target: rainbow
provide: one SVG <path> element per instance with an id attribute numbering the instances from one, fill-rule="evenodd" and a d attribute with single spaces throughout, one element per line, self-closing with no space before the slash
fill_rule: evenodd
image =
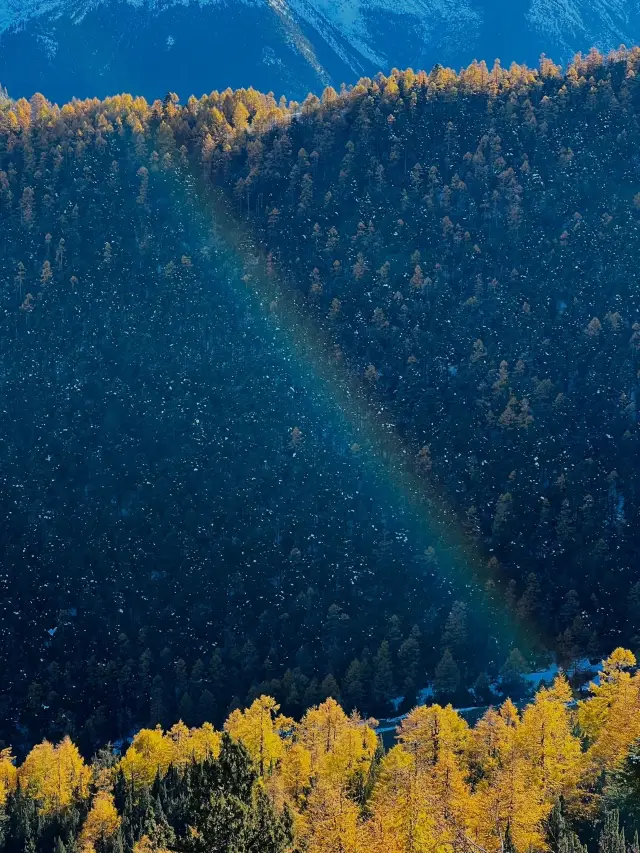
<path id="1" fill-rule="evenodd" d="M 233 285 L 238 295 L 248 299 L 257 313 L 277 331 L 288 361 L 293 360 L 301 370 L 304 382 L 313 382 L 313 396 L 333 413 L 352 450 L 353 462 L 371 475 L 379 488 L 379 498 L 397 512 L 406 526 L 411 546 L 416 554 L 431 554 L 434 569 L 449 588 L 452 601 L 463 596 L 476 615 L 482 614 L 490 638 L 495 639 L 496 664 L 500 664 L 509 648 L 517 647 L 526 657 L 549 646 L 534 624 L 517 622 L 505 604 L 506 581 L 474 544 L 456 516 L 441 488 L 416 468 L 416 452 L 399 436 L 392 413 L 383 404 L 368 397 L 362 378 L 335 354 L 339 348 L 328 323 L 319 323 L 312 315 L 298 289 L 288 285 L 265 249 L 234 214 L 224 193 L 189 174 L 176 175 L 175 193 L 205 228 L 216 251 L 226 257 L 238 272 Z"/>

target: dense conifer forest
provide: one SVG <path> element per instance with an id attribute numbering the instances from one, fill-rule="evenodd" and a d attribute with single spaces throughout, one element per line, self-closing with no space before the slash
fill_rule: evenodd
<path id="1" fill-rule="evenodd" d="M 354 712 L 348 717 L 334 698 L 308 709 L 299 722 L 283 715 L 273 697 L 259 696 L 247 709 L 232 712 L 220 733 L 210 723 L 190 728 L 180 721 L 165 732 L 160 726 L 138 731 L 123 756 L 103 747 L 88 764 L 68 736 L 56 745 L 46 741 L 34 747 L 18 767 L 8 749 L 0 753 L 0 850 L 10 853 L 209 853 L 213 851 L 343 853 L 455 851 L 582 853 L 637 853 L 639 820 L 640 678 L 633 653 L 618 647 L 603 663 L 597 682 L 590 685 L 588 696 L 575 703 L 568 681 L 561 674 L 520 711 L 510 700 L 488 710 L 472 729 L 450 705 L 419 706 L 410 712 L 397 728 L 397 743 L 384 755 L 370 721 Z"/>
<path id="2" fill-rule="evenodd" d="M 21 755 L 44 736 L 56 742 L 69 733 L 86 755 L 145 726 L 214 722 L 268 694 L 295 718 L 329 697 L 377 717 L 413 707 L 418 690 L 433 681 L 438 700 L 482 704 L 519 688 L 526 664 L 552 651 L 564 666 L 623 642 L 636 650 L 640 610 L 638 456 L 640 165 L 637 154 L 640 50 L 578 57 L 565 72 L 544 58 L 538 68 L 473 65 L 463 71 L 395 72 L 297 104 L 246 90 L 152 103 L 127 95 L 54 106 L 41 97 L 0 103 L 1 322 L 0 357 L 2 667 L 1 738 Z M 266 805 L 238 793 L 249 838 Z M 288 818 L 278 817 L 278 839 L 290 832 Z"/>

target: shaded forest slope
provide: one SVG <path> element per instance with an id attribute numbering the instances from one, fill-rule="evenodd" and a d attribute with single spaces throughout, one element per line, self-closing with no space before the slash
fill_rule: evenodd
<path id="1" fill-rule="evenodd" d="M 179 714 L 189 723 L 220 718 L 230 706 L 269 691 L 293 714 L 332 694 L 368 712 L 386 713 L 400 692 L 408 705 L 440 661 L 440 691 L 452 698 L 478 675 L 495 676 L 508 653 L 509 640 L 486 632 L 486 615 L 466 605 L 467 592 L 447 577 L 447 546 L 436 536 L 414 535 L 402 501 L 388 499 L 356 429 L 326 397 L 312 365 L 299 365 L 283 342 L 277 305 L 263 304 L 270 283 L 287 294 L 367 400 L 397 429 L 425 513 L 445 510 L 489 586 L 490 602 L 554 643 L 564 661 L 599 649 L 622 632 L 633 644 L 640 594 L 637 576 L 637 395 L 640 342 L 637 270 L 640 166 L 636 152 L 639 51 L 577 59 L 565 74 L 546 60 L 538 70 L 473 65 L 459 75 L 437 66 L 430 74 L 407 72 L 363 81 L 351 90 L 285 105 L 251 90 L 216 93 L 180 106 L 173 95 L 152 105 L 129 96 L 52 106 L 41 97 L 1 105 L 0 214 L 2 221 L 2 482 L 4 737 L 15 743 L 70 731 L 91 745 Z"/>
<path id="2" fill-rule="evenodd" d="M 640 165 L 634 143 L 638 119 L 637 50 L 605 59 L 595 52 L 574 62 L 565 73 L 546 60 L 538 71 L 475 65 L 458 75 L 437 67 L 430 75 L 409 72 L 362 83 L 342 98 L 327 90 L 320 104 L 309 100 L 288 126 L 256 141 L 250 138 L 218 168 L 217 179 L 233 189 L 238 210 L 261 235 L 265 251 L 290 283 L 304 292 L 318 322 L 333 329 L 341 350 L 374 399 L 391 408 L 396 426 L 413 449 L 416 469 L 453 504 L 469 537 L 514 580 L 505 593 L 521 617 L 532 617 L 556 636 L 569 612 L 587 612 L 592 631 L 626 631 L 637 601 L 636 572 L 638 384 L 640 334 L 637 273 Z M 562 642 L 583 644 L 586 624 L 579 618 Z M 529 583 L 542 592 L 521 597 Z"/>

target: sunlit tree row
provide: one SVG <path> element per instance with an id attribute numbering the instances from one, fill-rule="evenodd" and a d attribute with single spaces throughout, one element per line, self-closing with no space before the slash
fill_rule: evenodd
<path id="1" fill-rule="evenodd" d="M 397 744 L 384 755 L 372 722 L 354 713 L 348 716 L 332 698 L 308 711 L 299 722 L 282 716 L 274 699 L 262 695 L 247 709 L 232 712 L 220 733 L 208 724 L 191 730 L 179 722 L 166 732 L 158 728 L 138 731 L 122 758 L 87 764 L 68 737 L 55 746 L 45 742 L 33 748 L 18 768 L 9 749 L 0 758 L 0 791 L 3 810 L 14 806 L 17 796 L 29 798 L 44 818 L 82 806 L 84 817 L 78 829 L 79 851 L 92 853 L 118 834 L 122 821 L 115 803 L 125 789 L 132 798 L 152 789 L 171 774 L 179 780 L 193 768 L 215 762 L 234 740 L 247 752 L 255 775 L 254 788 L 269 800 L 274 814 L 291 814 L 294 844 L 311 853 L 457 850 L 539 852 L 548 848 L 548 829 L 551 812 L 562 802 L 566 820 L 594 820 L 602 812 L 611 788 L 640 737 L 640 673 L 635 672 L 635 657 L 628 651 L 618 648 L 605 662 L 586 699 L 575 701 L 565 675 L 559 674 L 551 686 L 542 688 L 521 711 L 509 700 L 485 713 L 473 728 L 450 706 L 418 706 L 397 727 Z M 159 849 L 147 835 L 136 839 L 136 852 Z M 207 807 L 213 811 L 221 805 L 212 799 Z"/>

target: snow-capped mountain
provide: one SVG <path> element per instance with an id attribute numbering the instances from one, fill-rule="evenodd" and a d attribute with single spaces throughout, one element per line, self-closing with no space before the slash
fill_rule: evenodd
<path id="1" fill-rule="evenodd" d="M 183 96 L 227 87 L 251 86 L 298 98 L 331 82 L 334 86 L 393 67 L 429 68 L 436 62 L 457 67 L 478 59 L 535 63 L 542 52 L 561 62 L 594 45 L 603 50 L 640 41 L 640 0 L 0 0 L 0 80 L 13 96 L 29 95 L 37 89 L 53 100 L 102 95 L 125 90 L 157 98 L 170 89 Z"/>

